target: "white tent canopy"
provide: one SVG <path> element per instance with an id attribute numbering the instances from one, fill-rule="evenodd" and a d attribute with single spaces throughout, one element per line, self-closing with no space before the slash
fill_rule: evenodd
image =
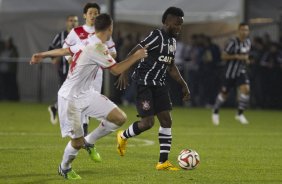
<path id="1" fill-rule="evenodd" d="M 158 25 L 161 23 L 161 17 L 165 9 L 170 6 L 174 6 L 179 7 L 183 9 L 185 15 L 184 19 L 184 23 L 190 23 L 210 21 L 225 20 L 238 20 L 241 18 L 242 10 L 242 0 L 141 0 L 137 1 L 131 0 L 121 0 L 116 3 L 116 20 L 121 21 L 128 21 L 141 23 L 145 24 Z"/>
<path id="2" fill-rule="evenodd" d="M 128 21 L 154 25 L 159 24 L 162 14 L 167 7 L 172 6 L 181 7 L 185 13 L 185 23 L 198 22 L 229 19 L 240 18 L 242 11 L 242 0 L 116 0 L 115 5 L 116 21 Z M 0 0 L 0 13 L 7 12 L 17 13 L 30 12 L 81 12 L 81 7 L 89 1 L 81 0 L 8 0 Z M 100 0 L 96 2 L 102 6 L 102 10 L 106 11 L 106 1 Z"/>
<path id="3" fill-rule="evenodd" d="M 71 14 L 82 15 L 82 7 L 90 0 L 0 0 L 0 31 L 3 37 L 12 36 L 19 47 L 20 56 L 30 56 L 30 54 L 41 50 L 46 50 L 52 39 L 56 33 L 64 28 L 64 23 L 66 15 Z M 115 22 L 131 22 L 159 26 L 161 23 L 161 17 L 165 9 L 171 6 L 181 7 L 184 11 L 185 15 L 184 19 L 184 23 L 191 23 L 220 20 L 240 22 L 242 10 L 242 0 L 115 0 Z M 107 3 L 110 1 L 102 0 L 96 0 L 96 2 L 102 6 L 102 12 L 107 12 Z M 82 20 L 80 24 L 84 24 Z"/>

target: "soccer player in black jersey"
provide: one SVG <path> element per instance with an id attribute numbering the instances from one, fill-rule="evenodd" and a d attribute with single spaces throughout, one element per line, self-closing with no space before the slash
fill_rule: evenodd
<path id="1" fill-rule="evenodd" d="M 68 15 L 66 19 L 66 30 L 63 31 L 57 34 L 56 35 L 53 40 L 48 50 L 52 50 L 60 48 L 62 48 L 64 43 L 65 39 L 69 33 L 73 28 L 78 26 L 78 17 L 75 15 Z M 69 64 L 65 57 L 54 57 L 56 58 L 52 58 L 54 64 L 58 65 L 57 66 L 59 81 L 59 87 L 61 87 L 63 83 L 66 79 L 68 72 L 69 68 Z M 57 116 L 57 112 L 58 106 L 56 101 L 55 104 L 48 106 L 48 110 L 50 114 L 50 120 L 52 124 L 56 124 L 58 120 L 57 119 L 56 114 Z"/>
<path id="2" fill-rule="evenodd" d="M 164 13 L 162 17 L 163 28 L 154 30 L 129 53 L 131 53 L 140 48 L 147 46 L 148 52 L 148 57 L 142 60 L 135 69 L 132 76 L 133 81 L 137 83 L 137 90 L 136 105 L 139 116 L 142 120 L 137 121 L 130 125 L 128 129 L 124 131 L 119 131 L 117 135 L 118 146 L 118 152 L 122 157 L 125 153 L 127 139 L 136 136 L 145 131 L 153 127 L 154 123 L 154 116 L 157 116 L 160 123 L 159 133 L 160 153 L 159 161 L 156 167 L 157 170 L 178 170 L 178 168 L 174 166 L 168 161 L 168 157 L 171 147 L 172 138 L 171 131 L 172 121 L 170 112 L 172 109 L 168 88 L 165 81 L 167 73 L 182 86 L 183 100 L 188 100 L 190 95 L 188 87 L 186 83 L 181 76 L 174 62 L 176 47 L 176 36 L 180 33 L 184 14 L 180 8 L 173 7 L 169 7 Z M 126 85 L 127 76 L 123 73 L 117 82 L 117 87 L 124 88 Z"/>
<path id="3" fill-rule="evenodd" d="M 238 36 L 234 38 L 230 39 L 226 46 L 222 55 L 222 59 L 226 62 L 225 76 L 221 90 L 216 99 L 215 105 L 214 105 L 212 117 L 212 121 L 215 125 L 219 125 L 220 122 L 219 117 L 219 109 L 226 99 L 229 92 L 231 88 L 235 87 L 239 87 L 238 111 L 235 117 L 241 124 L 248 124 L 248 120 L 245 117 L 243 113 L 248 104 L 249 100 L 250 87 L 249 80 L 246 69 L 246 65 L 249 64 L 249 53 L 251 46 L 251 42 L 249 38 L 248 39 L 249 33 L 249 26 L 245 23 L 241 23 L 238 27 Z"/>

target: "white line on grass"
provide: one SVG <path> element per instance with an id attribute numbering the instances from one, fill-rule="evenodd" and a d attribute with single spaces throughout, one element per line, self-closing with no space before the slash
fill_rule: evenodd
<path id="1" fill-rule="evenodd" d="M 61 134 L 55 133 L 46 133 L 42 132 L 38 133 L 32 132 L 0 132 L 0 136 L 49 136 L 56 137 L 60 135 Z M 150 146 L 155 144 L 155 142 L 151 140 L 138 138 L 134 138 L 129 141 L 138 142 L 134 144 L 129 144 L 128 147 L 141 146 Z M 103 138 L 112 139 L 115 137 L 111 136 L 107 136 L 105 137 L 102 138 L 105 139 Z M 0 150 L 7 149 L 9 149 L 10 148 L 0 147 Z"/>

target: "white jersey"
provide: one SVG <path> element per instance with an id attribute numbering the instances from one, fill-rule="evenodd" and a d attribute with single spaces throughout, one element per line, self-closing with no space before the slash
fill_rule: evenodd
<path id="1" fill-rule="evenodd" d="M 95 30 L 94 26 L 90 26 L 84 25 L 72 29 L 65 40 L 65 42 L 63 46 L 63 48 L 72 48 L 69 50 L 73 53 L 71 54 L 76 54 L 76 53 L 87 45 L 89 44 L 89 38 L 95 35 Z M 97 72 L 97 74 L 95 80 L 95 84 L 94 86 L 96 91 L 97 91 L 101 93 L 103 76 L 103 72 L 100 68 Z M 115 44 L 111 38 L 110 40 L 105 43 L 107 46 L 110 52 L 116 54 Z M 66 56 L 66 60 L 67 59 L 71 56 Z"/>
<path id="2" fill-rule="evenodd" d="M 95 83 L 98 71 L 102 68 L 109 68 L 116 64 L 116 61 L 112 57 L 109 52 L 107 45 L 103 44 L 99 38 L 95 35 L 89 38 L 89 43 L 75 55 L 69 71 L 68 76 L 66 80 L 60 89 L 58 95 L 67 99 L 72 99 L 87 93 L 89 91 L 93 90 L 97 91 L 95 88 Z M 72 47 L 69 48 L 72 50 Z"/>
<path id="3" fill-rule="evenodd" d="M 89 43 L 88 38 L 95 34 L 95 30 L 94 26 L 90 26 L 84 25 L 72 29 L 65 40 L 63 47 L 63 48 L 67 48 L 79 44 L 77 45 L 85 46 Z M 105 43 L 107 45 L 110 52 L 111 53 L 116 53 L 115 44 L 112 39 L 111 37 L 110 40 Z M 73 50 L 75 55 L 75 53 L 79 51 Z"/>

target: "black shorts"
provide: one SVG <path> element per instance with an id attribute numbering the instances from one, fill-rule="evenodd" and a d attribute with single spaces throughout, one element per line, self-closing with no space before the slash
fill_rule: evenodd
<path id="1" fill-rule="evenodd" d="M 173 110 L 172 109 L 172 104 L 169 96 L 169 92 L 167 87 L 165 86 L 153 86 L 137 85 L 136 108 L 140 117 L 146 117 L 155 115 L 160 112 Z"/>
<path id="2" fill-rule="evenodd" d="M 233 87 L 237 87 L 244 84 L 248 84 L 250 83 L 248 75 L 245 73 L 239 73 L 241 74 L 237 77 L 233 78 L 225 78 L 223 82 L 223 84 L 221 90 L 224 93 L 228 93 Z"/>

